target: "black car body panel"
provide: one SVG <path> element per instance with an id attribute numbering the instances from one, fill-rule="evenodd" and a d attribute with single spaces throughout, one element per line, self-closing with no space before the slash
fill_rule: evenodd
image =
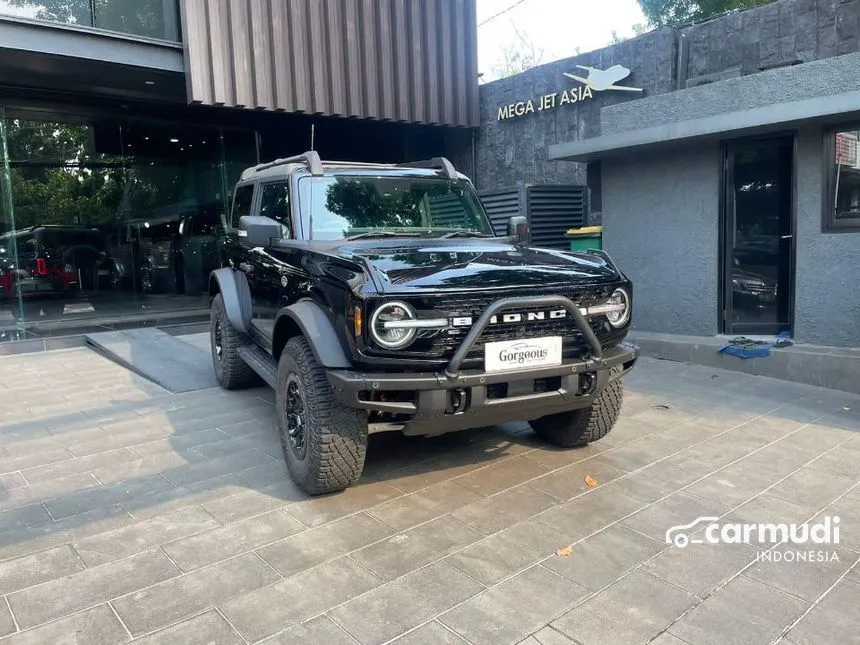
<path id="1" fill-rule="evenodd" d="M 242 275 L 238 288 L 249 290 L 249 318 L 249 336 L 276 361 L 290 336 L 304 334 L 311 344 L 336 343 L 350 367 L 332 368 L 328 379 L 341 402 L 368 411 L 372 425 L 394 425 L 407 432 L 427 434 L 589 406 L 609 381 L 633 367 L 639 350 L 625 343 L 633 294 L 630 282 L 605 253 L 579 253 L 537 248 L 512 237 L 495 237 L 470 183 L 460 175 L 454 180 L 435 169 L 327 163 L 321 174 L 313 175 L 304 163 L 288 163 L 248 170 L 235 188 L 233 213 L 227 220 L 219 251 L 222 266 Z M 560 359 L 552 365 L 489 372 L 484 364 L 487 342 L 521 341 L 522 346 L 560 337 Z M 368 212 L 346 214 L 366 181 L 381 181 L 377 197 L 389 222 L 379 228 L 354 225 L 339 236 L 335 229 L 344 221 L 365 223 Z M 273 236 L 266 245 L 248 245 L 247 215 L 256 223 L 271 221 Z M 622 289 L 626 318 L 617 326 L 602 311 Z M 478 335 L 468 333 L 495 302 L 509 299 L 511 304 L 487 320 Z M 377 331 L 389 338 L 402 334 L 413 340 L 401 347 L 385 347 Z M 373 322 L 383 305 L 392 305 L 400 319 Z M 224 269 L 210 281 L 210 295 L 223 290 Z M 464 391 L 467 409 L 451 409 L 451 396 Z M 439 226 L 416 227 L 419 208 Z M 387 330 L 385 325 L 405 322 L 416 328 Z M 449 372 L 455 353 L 460 356 L 455 377 Z M 314 193 L 317 180 L 327 182 L 325 192 Z M 398 193 L 398 179 L 411 183 Z"/>

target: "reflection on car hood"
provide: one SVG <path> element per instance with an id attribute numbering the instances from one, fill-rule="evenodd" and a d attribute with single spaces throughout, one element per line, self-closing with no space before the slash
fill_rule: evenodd
<path id="1" fill-rule="evenodd" d="M 558 250 L 529 247 L 491 240 L 472 239 L 462 240 L 377 240 L 357 242 L 345 242 L 333 250 L 336 255 L 361 263 L 367 268 L 382 291 L 395 292 L 447 289 L 488 289 L 496 287 L 523 287 L 559 284 L 569 285 L 573 282 L 600 283 L 619 280 L 622 276 L 600 256 Z"/>

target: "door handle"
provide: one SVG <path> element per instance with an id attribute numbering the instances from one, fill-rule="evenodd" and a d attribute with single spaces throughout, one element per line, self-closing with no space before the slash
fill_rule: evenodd
<path id="1" fill-rule="evenodd" d="M 780 236 L 780 239 L 789 239 L 793 238 L 793 235 L 784 235 Z"/>

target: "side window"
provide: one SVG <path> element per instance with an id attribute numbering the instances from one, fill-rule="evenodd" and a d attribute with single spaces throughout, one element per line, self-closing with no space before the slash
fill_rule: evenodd
<path id="1" fill-rule="evenodd" d="M 829 183 L 823 223 L 824 232 L 845 231 L 860 231 L 860 128 L 855 126 L 851 128 L 845 128 L 829 135 L 829 159 L 827 165 Z"/>
<path id="2" fill-rule="evenodd" d="M 253 183 L 248 185 L 238 186 L 235 190 L 231 215 L 230 222 L 231 228 L 237 229 L 240 217 L 251 214 L 251 207 L 253 195 Z"/>
<path id="3" fill-rule="evenodd" d="M 288 196 L 288 188 L 286 182 L 278 182 L 276 183 L 269 183 L 261 185 L 261 190 L 259 215 L 271 218 L 281 223 L 284 237 L 290 237 L 291 232 Z"/>

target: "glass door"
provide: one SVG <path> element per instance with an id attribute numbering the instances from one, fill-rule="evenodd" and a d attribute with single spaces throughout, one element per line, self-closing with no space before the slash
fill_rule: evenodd
<path id="1" fill-rule="evenodd" d="M 761 334 L 774 335 L 792 329 L 794 277 L 794 236 L 793 174 L 794 141 L 792 136 L 775 138 L 745 140 L 730 143 L 726 148 L 723 244 L 723 331 L 728 334 Z"/>

